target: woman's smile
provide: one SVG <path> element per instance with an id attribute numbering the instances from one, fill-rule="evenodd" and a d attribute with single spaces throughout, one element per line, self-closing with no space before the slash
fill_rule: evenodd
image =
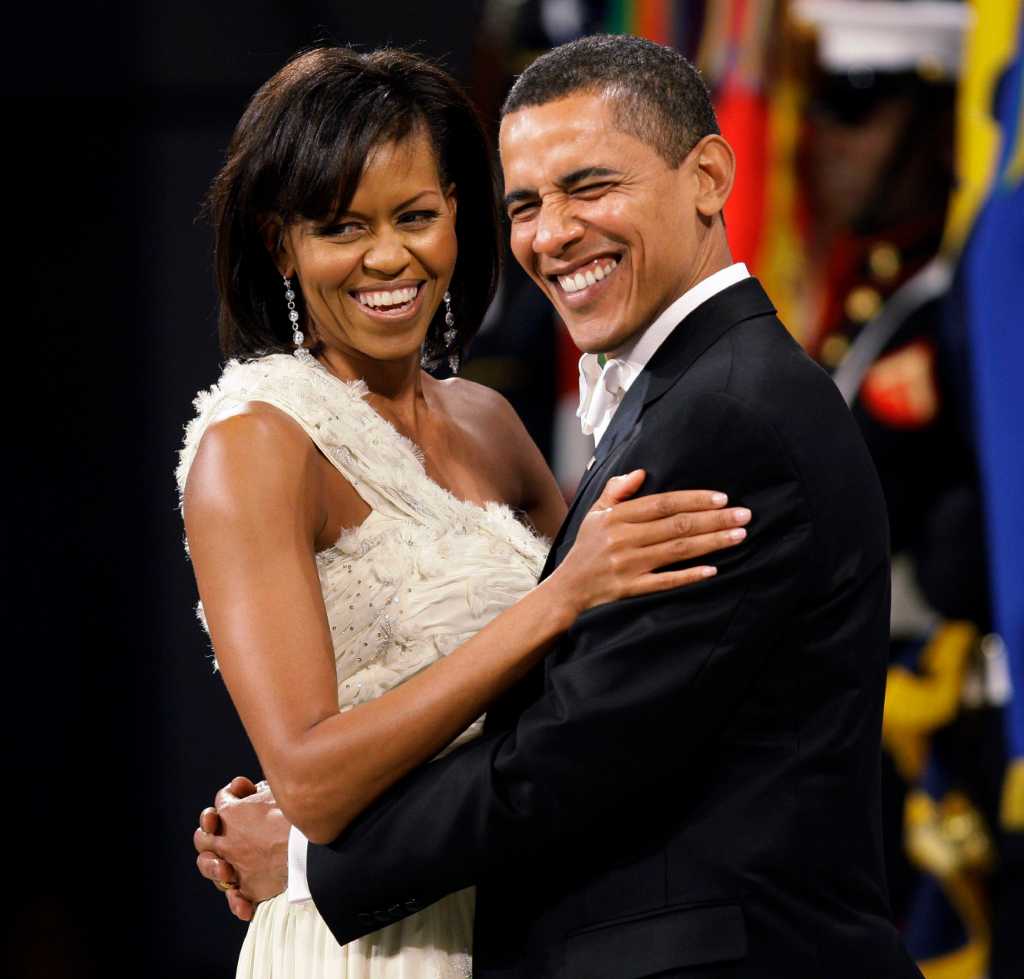
<path id="1" fill-rule="evenodd" d="M 361 313 L 374 320 L 389 321 L 403 321 L 415 318 L 422 310 L 425 282 L 404 280 L 396 283 L 378 284 L 355 290 L 351 290 L 348 294 L 355 302 Z"/>

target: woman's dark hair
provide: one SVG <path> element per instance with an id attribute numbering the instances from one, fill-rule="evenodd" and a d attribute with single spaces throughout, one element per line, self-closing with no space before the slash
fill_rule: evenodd
<path id="1" fill-rule="evenodd" d="M 383 144 L 404 139 L 422 125 L 434 146 L 443 188 L 454 183 L 459 201 L 456 216 L 458 259 L 450 288 L 460 353 L 477 331 L 496 288 L 501 250 L 495 167 L 489 141 L 475 109 L 458 84 L 440 68 L 406 51 L 383 49 L 365 55 L 343 47 L 325 47 L 303 52 L 283 67 L 255 93 L 234 132 L 225 164 L 211 186 L 206 206 L 215 229 L 215 261 L 220 302 L 219 331 L 224 356 L 247 357 L 293 349 L 282 280 L 264 241 L 265 222 L 276 217 L 286 226 L 294 220 L 333 221 L 349 207 L 371 150 Z M 429 359 L 438 359 L 444 351 L 442 306 L 428 330 L 424 351 Z M 300 290 L 296 290 L 301 327 L 305 319 Z"/>

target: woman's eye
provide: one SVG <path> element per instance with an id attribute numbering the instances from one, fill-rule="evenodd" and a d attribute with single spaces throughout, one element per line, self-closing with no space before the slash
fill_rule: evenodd
<path id="1" fill-rule="evenodd" d="M 361 224 L 351 222 L 342 222 L 337 224 L 326 226 L 320 229 L 318 233 L 321 237 L 351 239 L 358 235 L 362 230 Z"/>
<path id="2" fill-rule="evenodd" d="M 420 226 L 428 224 L 438 217 L 438 212 L 434 210 L 421 210 L 403 213 L 400 219 L 400 223 L 407 225 Z"/>

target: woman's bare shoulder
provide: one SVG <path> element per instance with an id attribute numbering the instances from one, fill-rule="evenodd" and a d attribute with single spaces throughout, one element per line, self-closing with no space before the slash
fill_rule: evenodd
<path id="1" fill-rule="evenodd" d="M 308 465 L 316 459 L 316 448 L 299 423 L 282 410 L 264 402 L 245 402 L 209 425 L 203 433 L 185 485 L 184 498 L 187 505 L 195 506 L 202 501 L 224 505 L 235 499 L 240 502 L 253 496 L 276 495 L 293 490 L 304 480 Z"/>
<path id="2" fill-rule="evenodd" d="M 453 378 L 437 382 L 442 391 L 449 411 L 456 419 L 470 427 L 479 427 L 496 434 L 511 434 L 528 437 L 517 413 L 507 399 L 498 391 L 485 385 L 462 378 Z"/>
<path id="3" fill-rule="evenodd" d="M 511 481 L 508 502 L 525 511 L 541 533 L 551 536 L 564 515 L 564 500 L 555 480 L 540 451 L 513 406 L 502 394 L 484 385 L 459 378 L 441 382 L 450 394 L 449 411 L 471 434 L 473 439 L 494 465 L 506 473 Z"/>

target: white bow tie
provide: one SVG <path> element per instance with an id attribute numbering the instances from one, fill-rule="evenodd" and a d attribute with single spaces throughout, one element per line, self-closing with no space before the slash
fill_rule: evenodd
<path id="1" fill-rule="evenodd" d="M 608 358 L 602 370 L 595 354 L 583 354 L 579 363 L 580 386 L 580 403 L 577 413 L 584 435 L 596 434 L 599 439 L 622 399 L 635 372 L 629 362 Z"/>

